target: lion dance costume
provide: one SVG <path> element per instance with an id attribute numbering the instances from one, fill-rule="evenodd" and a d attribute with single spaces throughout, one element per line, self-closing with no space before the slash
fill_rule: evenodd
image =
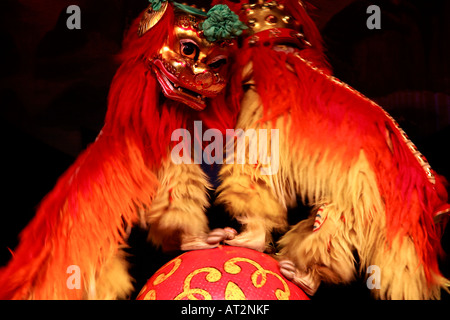
<path id="1" fill-rule="evenodd" d="M 363 275 L 369 265 L 380 267 L 381 289 L 372 290 L 374 297 L 385 299 L 431 299 L 440 297 L 441 289 L 448 287 L 448 282 L 439 272 L 440 233 L 435 221 L 449 213 L 444 179 L 433 172 L 426 160 L 394 120 L 380 106 L 332 76 L 325 59 L 319 33 L 299 1 L 284 0 L 265 2 L 260 0 L 249 3 L 245 1 L 218 1 L 228 5 L 248 26 L 235 67 L 235 78 L 230 86 L 231 100 L 240 110 L 236 128 L 249 129 L 279 129 L 279 170 L 270 174 L 261 174 L 262 163 L 252 163 L 247 154 L 244 165 L 227 164 L 222 167 L 218 199 L 243 226 L 243 231 L 227 243 L 263 251 L 273 230 L 288 230 L 287 209 L 296 205 L 297 197 L 312 208 L 310 217 L 294 226 L 279 240 L 282 257 L 287 260 L 279 262 L 282 272 L 312 295 L 316 291 L 320 282 L 347 283 L 354 279 L 356 272 L 354 253 L 359 256 L 359 270 Z"/>
<path id="2" fill-rule="evenodd" d="M 173 245 L 184 250 L 211 247 L 204 240 L 208 231 L 207 219 L 204 212 L 209 200 L 207 195 L 208 181 L 199 165 L 175 165 L 169 158 L 171 132 L 178 128 L 189 128 L 194 120 L 201 120 L 204 125 L 220 129 L 234 126 L 236 111 L 225 106 L 222 92 L 227 80 L 227 61 L 230 51 L 235 47 L 233 38 L 241 33 L 243 26 L 236 15 L 224 5 L 214 7 L 207 13 L 192 7 L 172 2 L 152 0 L 150 6 L 133 24 L 124 41 L 121 63 L 111 85 L 104 127 L 94 143 L 84 151 L 58 181 L 55 187 L 40 204 L 36 216 L 22 232 L 19 243 L 9 264 L 0 271 L 0 299 L 107 299 L 126 298 L 132 289 L 131 278 L 128 272 L 123 248 L 126 244 L 127 230 L 139 221 L 149 226 L 149 237 L 156 245 Z M 81 289 L 67 287 L 68 267 L 77 265 L 81 273 Z"/>

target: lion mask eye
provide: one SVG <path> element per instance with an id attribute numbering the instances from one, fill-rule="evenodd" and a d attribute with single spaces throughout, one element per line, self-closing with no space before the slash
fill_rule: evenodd
<path id="1" fill-rule="evenodd" d="M 182 39 L 184 40 L 180 40 L 180 50 L 182 55 L 196 62 L 199 56 L 200 50 L 198 46 L 193 40 L 187 39 Z"/>

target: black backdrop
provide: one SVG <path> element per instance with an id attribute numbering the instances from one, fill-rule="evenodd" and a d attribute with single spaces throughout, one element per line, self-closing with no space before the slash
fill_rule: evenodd
<path id="1" fill-rule="evenodd" d="M 2 0 L 0 4 L 0 42 L 2 46 L 0 53 L 0 113 L 2 136 L 2 219 L 0 237 L 0 265 L 6 264 L 10 257 L 9 248 L 14 249 L 17 243 L 17 235 L 34 215 L 35 207 L 65 169 L 73 162 L 78 153 L 94 140 L 101 127 L 106 108 L 106 99 L 110 82 L 117 67 L 113 57 L 120 49 L 123 33 L 130 23 L 149 3 L 145 0 L 126 1 L 122 0 L 73 1 L 57 0 Z M 446 151 L 449 146 L 450 126 L 449 18 L 450 6 L 448 1 L 436 0 L 431 2 L 404 0 L 367 1 L 363 0 L 348 1 L 312 0 L 307 5 L 324 38 L 328 55 L 336 76 L 380 103 L 394 116 L 428 159 L 435 170 L 449 178 L 450 174 Z M 132 271 L 137 280 L 137 290 L 162 263 L 178 253 L 165 254 L 145 243 L 146 234 L 141 230 L 134 230 L 130 239 Z M 364 281 L 360 279 L 350 286 L 322 286 L 315 299 L 370 299 Z M 366 8 L 375 2 L 382 10 L 381 30 L 366 29 Z M 66 26 L 66 8 L 73 3 L 81 7 L 81 30 L 68 30 Z M 231 223 L 221 208 L 213 207 L 208 213 L 213 227 Z M 292 223 L 305 215 L 305 207 L 293 209 Z M 450 264 L 448 258 L 440 262 L 445 276 L 450 277 Z M 443 239 L 444 250 L 450 252 L 448 230 Z M 190 1 L 201 6 L 208 7 L 208 1 Z"/>

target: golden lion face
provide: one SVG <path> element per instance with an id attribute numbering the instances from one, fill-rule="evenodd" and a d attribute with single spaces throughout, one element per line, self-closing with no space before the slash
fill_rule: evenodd
<path id="1" fill-rule="evenodd" d="M 230 43 L 229 41 L 215 42 L 214 43 L 207 41 L 199 29 L 199 24 L 205 19 L 198 16 L 178 12 L 175 17 L 174 36 L 169 38 L 167 42 L 160 50 L 156 57 L 151 60 L 152 68 L 162 88 L 164 95 L 168 98 L 182 102 L 187 105 L 196 110 L 202 110 L 206 107 L 205 98 L 212 98 L 218 95 L 224 88 L 226 84 L 227 70 L 226 66 L 228 58 Z"/>

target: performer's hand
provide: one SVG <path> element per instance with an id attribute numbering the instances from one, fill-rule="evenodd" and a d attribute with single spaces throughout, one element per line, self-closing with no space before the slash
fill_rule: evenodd
<path id="1" fill-rule="evenodd" d="M 222 242 L 229 245 L 248 248 L 263 252 L 266 246 L 265 235 L 264 229 L 258 230 L 252 230 L 244 231 L 243 233 L 237 234 L 237 231 L 228 227 L 223 229 L 215 229 L 210 232 L 206 241 L 210 244 L 218 244 Z"/>
<path id="2" fill-rule="evenodd" d="M 299 287 L 306 293 L 311 296 L 315 294 L 320 284 L 320 279 L 315 279 L 312 275 L 307 273 L 303 273 L 298 270 L 293 262 L 289 260 L 281 260 L 279 263 L 280 271 L 282 275 Z"/>
<path id="3" fill-rule="evenodd" d="M 233 239 L 223 241 L 227 244 L 234 246 L 250 248 L 264 253 L 266 246 L 265 236 L 265 232 L 245 231 L 235 236 Z"/>
<path id="4" fill-rule="evenodd" d="M 196 236 L 183 236 L 182 239 L 181 246 L 181 250 L 186 251 L 205 249 L 209 249 L 217 247 L 220 243 L 221 242 L 213 243 L 209 243 L 207 240 L 208 237 L 205 235 L 204 237 Z"/>
<path id="5" fill-rule="evenodd" d="M 237 233 L 238 232 L 234 229 L 228 227 L 223 229 L 219 228 L 212 230 L 208 235 L 206 242 L 211 245 L 216 244 L 218 245 L 226 240 L 230 240 L 234 239 Z"/>

